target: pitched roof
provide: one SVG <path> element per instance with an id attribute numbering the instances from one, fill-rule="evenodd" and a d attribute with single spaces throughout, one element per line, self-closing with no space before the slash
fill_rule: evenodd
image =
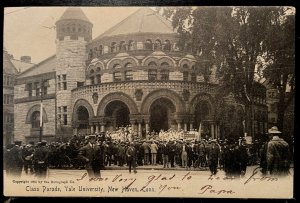
<path id="1" fill-rule="evenodd" d="M 14 65 L 11 61 L 11 60 L 6 50 L 4 48 L 3 53 L 3 72 L 7 74 L 18 74 L 18 71 Z"/>
<path id="2" fill-rule="evenodd" d="M 164 18 L 155 11 L 149 8 L 141 8 L 126 18 L 122 21 L 111 28 L 93 40 L 94 41 L 107 36 L 122 35 L 122 34 L 143 33 L 156 33 L 171 34 L 175 34 L 176 32 L 174 30 L 170 21 Z"/>
<path id="3" fill-rule="evenodd" d="M 68 7 L 60 18 L 59 21 L 62 20 L 71 20 L 69 19 L 81 20 L 85 21 L 90 22 L 89 20 L 84 13 L 81 8 L 74 7 L 70 7 L 69 9 Z"/>
<path id="4" fill-rule="evenodd" d="M 18 71 L 19 72 L 21 73 L 25 71 L 35 65 L 34 63 L 27 63 L 23 61 L 15 59 L 11 59 L 12 64 L 13 64 Z"/>
<path id="5" fill-rule="evenodd" d="M 37 75 L 45 73 L 53 72 L 55 71 L 56 63 L 56 55 L 54 55 L 37 64 L 26 70 L 19 75 L 18 78 L 21 78 L 30 76 Z"/>

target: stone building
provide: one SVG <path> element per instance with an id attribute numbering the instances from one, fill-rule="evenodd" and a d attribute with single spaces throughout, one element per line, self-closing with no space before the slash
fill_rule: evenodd
<path id="1" fill-rule="evenodd" d="M 228 123 L 234 121 L 229 119 L 234 115 L 238 124 L 228 130 L 243 133 L 243 117 L 244 107 L 230 94 L 225 98 L 218 98 L 219 82 L 216 76 L 216 67 L 212 67 L 209 75 L 205 75 L 205 71 L 196 65 L 199 59 L 188 51 L 180 50 L 177 45 L 179 34 L 174 31 L 170 22 L 149 8 L 141 8 L 118 24 L 92 40 L 92 31 L 93 25 L 80 8 L 68 8 L 62 16 L 56 23 L 56 55 L 50 57 L 44 61 L 25 71 L 18 78 L 16 84 L 16 96 L 15 107 L 20 116 L 16 118 L 15 134 L 17 138 L 26 141 L 38 139 L 41 131 L 43 138 L 49 140 L 66 138 L 74 133 L 86 134 L 114 130 L 118 127 L 129 125 L 142 137 L 149 132 L 169 129 L 198 130 L 201 122 L 203 132 L 212 137 L 226 136 L 221 134 L 221 121 L 225 120 L 219 116 L 221 112 L 229 118 Z M 224 105 L 230 107 L 230 112 L 224 112 L 224 108 L 217 108 L 216 103 L 224 99 Z M 43 103 L 43 127 L 40 129 L 40 103 Z"/>
<path id="2" fill-rule="evenodd" d="M 3 144 L 6 145 L 12 142 L 14 138 L 14 82 L 18 72 L 17 70 L 11 61 L 11 57 L 10 56 L 4 48 L 3 53 Z"/>

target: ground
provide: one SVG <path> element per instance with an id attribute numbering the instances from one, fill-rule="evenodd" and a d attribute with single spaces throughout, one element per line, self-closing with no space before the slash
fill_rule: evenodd
<path id="1" fill-rule="evenodd" d="M 166 197 L 219 197 L 232 198 L 236 197 L 243 198 L 250 197 L 283 198 L 288 198 L 293 196 L 293 169 L 291 169 L 291 175 L 284 178 L 277 178 L 268 176 L 263 177 L 259 171 L 256 173 L 256 166 L 249 166 L 245 177 L 241 178 L 226 178 L 224 171 L 220 170 L 217 175 L 211 176 L 209 171 L 177 170 L 138 169 L 136 174 L 133 173 L 129 174 L 128 170 L 101 170 L 101 178 L 95 179 L 89 179 L 84 170 L 66 170 L 50 169 L 45 180 L 41 180 L 30 177 L 25 174 L 19 179 L 11 179 L 5 178 L 5 194 L 18 195 L 57 196 L 118 196 Z"/>

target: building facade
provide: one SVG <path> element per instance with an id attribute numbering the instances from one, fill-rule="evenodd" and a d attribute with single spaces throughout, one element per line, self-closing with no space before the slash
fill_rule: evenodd
<path id="1" fill-rule="evenodd" d="M 14 138 L 14 82 L 18 73 L 17 69 L 15 67 L 11 61 L 11 60 L 10 56 L 4 48 L 3 53 L 3 144 L 6 145 L 12 142 Z"/>
<path id="2" fill-rule="evenodd" d="M 171 23 L 149 8 L 141 8 L 118 24 L 94 39 L 92 39 L 92 31 L 93 25 L 80 8 L 68 8 L 56 24 L 57 35 L 56 40 L 56 55 L 49 58 L 22 73 L 18 78 L 16 83 L 17 97 L 15 102 L 16 110 L 21 112 L 16 121 L 15 133 L 17 138 L 25 141 L 38 140 L 41 130 L 43 138 L 50 140 L 67 138 L 74 133 L 84 134 L 115 130 L 118 127 L 130 125 L 142 138 L 149 132 L 172 129 L 180 130 L 199 130 L 200 126 L 205 134 L 212 137 L 222 137 L 234 133 L 241 137 L 244 130 L 243 124 L 244 106 L 235 100 L 234 96 L 230 94 L 223 98 L 218 98 L 219 82 L 216 76 L 216 66 L 211 66 L 209 75 L 205 75 L 205 71 L 196 65 L 199 59 L 188 51 L 179 49 L 177 45 L 179 35 L 173 29 Z M 229 127 L 225 125 L 223 116 L 227 116 L 227 124 L 232 123 L 234 117 L 235 126 Z M 43 105 L 43 122 L 39 122 L 41 102 Z M 224 108 L 219 108 L 216 104 L 223 100 Z M 42 129 L 37 123 L 43 123 Z"/>

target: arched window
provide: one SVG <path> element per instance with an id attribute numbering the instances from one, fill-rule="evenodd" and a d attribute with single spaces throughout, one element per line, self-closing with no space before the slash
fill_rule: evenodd
<path id="1" fill-rule="evenodd" d="M 171 66 L 166 62 L 162 62 L 164 63 L 161 63 L 161 67 L 164 68 Z"/>
<path id="2" fill-rule="evenodd" d="M 148 50 L 153 50 L 153 45 L 151 40 L 149 39 L 147 39 L 145 43 L 145 49 Z"/>
<path id="3" fill-rule="evenodd" d="M 134 41 L 133 40 L 129 40 L 128 45 L 128 50 L 131 50 L 129 51 L 134 50 Z"/>
<path id="4" fill-rule="evenodd" d="M 133 67 L 133 64 L 129 62 L 127 63 L 126 63 L 124 67 L 127 68 Z"/>
<path id="5" fill-rule="evenodd" d="M 114 64 L 113 67 L 114 69 L 118 69 L 122 67 L 121 66 L 120 64 Z"/>
<path id="6" fill-rule="evenodd" d="M 35 111 L 35 113 L 34 111 L 31 117 L 31 120 L 32 128 L 39 128 L 40 126 L 40 112 L 39 111 Z"/>
<path id="7" fill-rule="evenodd" d="M 111 53 L 115 53 L 117 50 L 117 43 L 116 42 L 112 42 L 111 45 Z"/>
<path id="8" fill-rule="evenodd" d="M 165 51 L 171 51 L 171 42 L 169 40 L 165 40 L 164 46 L 163 49 Z"/>
<path id="9" fill-rule="evenodd" d="M 153 61 L 152 60 L 149 64 L 148 62 L 148 66 L 155 67 L 158 65 Z"/>
<path id="10" fill-rule="evenodd" d="M 149 69 L 148 74 L 148 79 L 149 81 L 153 81 L 157 80 L 157 70 L 155 69 Z"/>
<path id="11" fill-rule="evenodd" d="M 162 47 L 161 42 L 158 38 L 155 42 L 155 50 L 161 50 L 161 45 Z"/>
<path id="12" fill-rule="evenodd" d="M 169 70 L 161 70 L 161 80 L 169 80 Z"/>
<path id="13" fill-rule="evenodd" d="M 126 51 L 126 45 L 125 41 L 121 41 L 119 46 L 119 50 L 122 51 Z"/>

